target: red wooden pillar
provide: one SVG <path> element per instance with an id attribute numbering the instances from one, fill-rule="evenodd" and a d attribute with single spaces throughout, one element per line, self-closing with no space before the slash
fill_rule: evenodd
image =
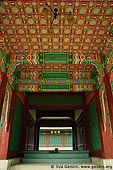
<path id="1" fill-rule="evenodd" d="M 0 159 L 4 160 L 8 158 L 8 153 L 10 141 L 10 137 L 12 125 L 13 117 L 15 103 L 16 99 L 15 101 L 16 98 L 15 91 L 13 91 L 12 101 L 11 105 L 10 114 L 9 122 L 8 131 L 5 131 L 5 120 L 3 120 L 3 123 L 1 131 L 1 136 L 0 151 Z M 4 116 L 5 118 L 5 115 Z"/>
<path id="2" fill-rule="evenodd" d="M 99 97 L 99 90 L 96 90 L 95 94 L 96 96 L 97 110 L 99 122 L 100 132 L 101 141 L 101 145 L 102 149 L 101 150 L 101 155 L 99 155 L 103 158 L 112 158 L 113 156 L 113 135 L 111 134 L 110 133 L 110 128 L 108 122 L 108 118 L 107 118 L 106 125 L 106 131 L 104 131 L 103 123 L 102 120 L 101 111 L 101 107 Z M 106 116 L 107 117 L 107 114 Z"/>
<path id="3" fill-rule="evenodd" d="M 0 86 L 0 119 L 1 117 L 1 116 L 3 105 L 5 93 L 7 83 L 7 71 L 6 69 L 6 73 L 4 76 L 3 74 L 2 82 Z M 1 147 L 1 143 L 2 139 L 1 141 L 2 137 L 2 131 L 0 128 L 0 145 Z"/>
<path id="4" fill-rule="evenodd" d="M 90 134 L 89 121 L 88 108 L 87 104 L 86 97 L 87 96 L 83 95 L 83 112 L 84 124 L 85 128 L 86 142 L 86 149 L 90 151 L 88 152 L 91 153 L 91 141 Z"/>
<path id="5" fill-rule="evenodd" d="M 110 117 L 112 129 L 113 132 L 113 100 L 111 88 L 109 78 L 109 76 L 105 73 L 104 77 L 104 81 L 106 93 L 107 97 L 109 110 L 110 114 Z"/>
<path id="6" fill-rule="evenodd" d="M 0 118 L 1 116 L 2 108 L 5 94 L 6 87 L 7 83 L 7 78 L 8 80 L 7 75 L 7 70 L 5 75 L 3 75 L 2 82 L 0 88 Z"/>

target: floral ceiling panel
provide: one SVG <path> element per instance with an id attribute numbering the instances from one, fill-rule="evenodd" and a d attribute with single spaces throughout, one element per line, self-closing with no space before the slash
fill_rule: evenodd
<path id="1" fill-rule="evenodd" d="M 96 53 L 101 51 L 104 47 L 110 36 L 110 32 L 112 24 L 113 14 L 113 5 L 112 1 L 91 1 L 89 0 L 85 1 L 79 0 L 75 1 L 71 1 L 67 0 L 63 1 L 55 0 L 57 1 L 48 1 L 46 5 L 46 1 L 40 0 L 29 0 L 31 1 L 25 0 L 5 0 L 0 3 L 0 31 L 2 31 L 4 39 L 4 43 L 12 50 L 16 52 L 26 52 L 30 51 L 49 52 L 81 52 Z M 56 7 L 59 13 L 53 21 L 54 15 L 53 11 Z M 49 6 L 46 17 L 43 13 L 43 9 L 45 9 L 45 6 Z M 53 35 L 49 34 L 48 29 L 52 27 Z M 69 17 L 74 22 L 68 22 Z"/>

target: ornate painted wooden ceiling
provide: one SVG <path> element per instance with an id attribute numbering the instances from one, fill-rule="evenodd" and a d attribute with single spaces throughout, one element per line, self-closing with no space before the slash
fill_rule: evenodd
<path id="1" fill-rule="evenodd" d="M 107 1 L 97 0 L 76 0 L 78 1 L 70 0 L 57 1 L 51 0 L 47 3 L 52 9 L 57 8 L 59 14 L 54 21 L 53 20 L 54 15 L 51 9 L 46 17 L 45 17 L 42 12 L 45 6 L 46 1 L 42 0 L 1 0 L 0 3 L 0 74 L 0 84 L 2 81 L 2 76 L 6 69 L 4 68 L 8 68 L 8 83 L 14 88 L 21 91 L 32 91 L 36 92 L 51 91 L 69 91 L 73 92 L 80 91 L 93 91 L 100 87 L 103 81 L 104 73 L 104 69 L 108 75 L 113 68 L 113 30 L 112 26 L 113 14 L 113 5 L 112 0 Z M 71 12 L 73 23 L 72 25 L 67 22 L 68 16 L 67 12 Z M 53 24 L 54 34 L 50 36 L 48 33 L 52 20 Z"/>
<path id="2" fill-rule="evenodd" d="M 43 9 L 46 1 L 40 0 L 3 0 L 0 5 L 0 13 L 1 17 L 0 21 L 1 25 L 0 28 L 4 34 L 4 41 L 6 45 L 8 45 L 9 49 L 20 52 L 30 51 L 49 52 L 79 52 L 98 53 L 101 51 L 108 40 L 111 28 L 113 16 L 113 4 L 111 0 L 107 1 L 107 0 L 103 1 L 77 0 L 76 2 L 73 0 L 69 0 L 61 1 L 57 0 L 55 1 L 51 0 L 47 3 L 51 6 L 52 10 L 56 7 L 61 15 L 58 15 L 56 19 L 53 23 L 54 32 L 54 36 L 49 36 L 47 32 L 48 28 L 49 28 L 53 18 L 53 13 L 50 11 L 46 18 L 42 13 Z M 71 25 L 68 24 L 67 19 L 67 15 L 63 12 L 68 12 L 71 11 L 74 18 L 74 23 Z"/>

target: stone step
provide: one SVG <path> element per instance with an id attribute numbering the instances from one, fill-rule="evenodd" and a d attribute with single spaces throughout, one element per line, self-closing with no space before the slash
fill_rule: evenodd
<path id="1" fill-rule="evenodd" d="M 42 159 L 47 158 L 52 158 L 50 159 L 59 158 L 68 158 L 66 159 L 74 158 L 72 159 L 77 158 L 87 158 L 90 156 L 86 153 L 87 154 L 65 154 L 61 153 L 63 154 L 55 153 L 53 154 L 24 154 L 24 158 L 39 158 L 37 159 L 42 158 L 40 159 L 44 158 Z"/>
<path id="2" fill-rule="evenodd" d="M 51 169 L 56 170 L 82 170 L 80 169 L 85 170 L 93 170 L 91 169 L 98 170 L 103 170 L 103 168 L 102 168 L 97 165 L 90 163 L 81 163 L 83 164 L 76 163 L 72 162 L 74 163 L 65 163 L 61 164 L 63 163 L 59 164 L 61 163 L 56 164 L 52 163 L 42 163 L 44 164 L 40 163 L 36 164 L 38 163 L 33 164 L 35 163 L 32 164 L 28 163 L 30 164 L 24 163 L 25 164 L 20 164 L 10 167 L 10 169 L 8 170 L 53 170 Z"/>
<path id="3" fill-rule="evenodd" d="M 58 150 L 58 153 L 60 153 L 64 154 L 62 153 L 67 154 L 79 154 L 88 153 L 89 155 L 89 151 L 87 150 Z M 26 154 L 30 153 L 31 154 L 38 154 L 38 153 L 42 154 L 46 154 L 47 152 L 47 154 L 55 151 L 53 150 L 41 150 L 37 151 L 33 150 L 26 150 L 22 153 Z"/>
<path id="4" fill-rule="evenodd" d="M 78 162 L 76 163 L 90 162 L 90 158 L 86 158 L 82 157 L 84 158 L 75 158 L 77 159 L 69 158 L 70 159 L 64 158 L 52 158 L 54 159 L 44 158 L 40 159 L 39 157 L 39 159 L 35 158 L 23 158 L 22 161 L 24 163 L 64 163 L 62 162 L 66 163 L 69 162 L 67 163 L 71 163 L 75 162 L 73 163 Z"/>
<path id="5" fill-rule="evenodd" d="M 56 152 L 53 150 L 49 151 L 45 150 L 41 151 L 27 150 L 29 151 L 24 151 L 24 157 L 22 158 L 22 162 L 25 163 L 27 162 L 28 163 L 46 162 L 52 162 L 50 161 L 55 162 L 90 162 L 89 153 L 89 151 L 87 150 L 76 150 L 78 151 L 72 150 L 59 150 Z"/>

